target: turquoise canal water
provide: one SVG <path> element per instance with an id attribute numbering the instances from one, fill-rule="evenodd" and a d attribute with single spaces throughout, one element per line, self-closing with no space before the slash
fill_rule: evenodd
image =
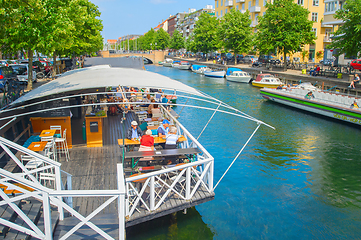
<path id="1" fill-rule="evenodd" d="M 171 77 L 217 98 L 234 107 L 275 127 L 275 130 L 262 126 L 215 191 L 215 199 L 189 210 L 186 215 L 180 212 L 173 216 L 168 216 L 136 227 L 128 231 L 128 239 L 359 239 L 361 235 L 361 133 L 360 128 L 313 115 L 267 101 L 261 98 L 259 89 L 247 84 L 230 83 L 223 79 L 208 78 L 188 71 L 152 66 L 146 66 L 147 70 Z M 215 184 L 256 127 L 254 122 L 222 114 L 218 112 L 199 141 L 215 157 Z M 180 120 L 194 136 L 198 135 L 213 112 L 191 109 L 182 111 Z"/>

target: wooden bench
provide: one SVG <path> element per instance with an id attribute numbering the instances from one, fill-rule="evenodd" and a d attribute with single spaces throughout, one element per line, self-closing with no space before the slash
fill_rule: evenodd
<path id="1" fill-rule="evenodd" d="M 163 157 L 175 156 L 179 157 L 184 156 L 191 159 L 196 155 L 202 152 L 197 148 L 183 148 L 181 149 L 167 149 L 151 151 L 139 151 L 125 152 L 124 154 L 124 158 L 126 162 L 131 162 L 131 167 L 134 168 L 137 164 L 141 158 L 149 158 L 151 157 L 159 160 L 160 159 L 165 158 Z M 147 161 L 152 161 L 155 159 L 150 159 L 152 160 L 144 160 Z"/>

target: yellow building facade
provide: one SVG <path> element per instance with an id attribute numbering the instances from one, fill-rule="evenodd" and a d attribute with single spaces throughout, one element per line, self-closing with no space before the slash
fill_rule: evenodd
<path id="1" fill-rule="evenodd" d="M 314 62 L 318 62 L 324 58 L 316 58 L 316 52 L 322 51 L 322 53 L 326 53 L 330 51 L 325 47 L 332 42 L 330 37 L 333 30 L 332 25 L 323 24 L 324 19 L 325 4 L 320 0 L 295 0 L 296 3 L 300 5 L 309 10 L 309 20 L 314 21 L 312 31 L 315 32 L 316 37 L 315 44 L 311 45 L 306 45 L 303 50 L 305 50 L 309 52 L 308 60 Z M 249 10 L 251 19 L 252 20 L 251 27 L 253 27 L 255 32 L 257 31 L 258 17 L 263 15 L 265 13 L 267 0 L 215 0 L 215 11 L 216 17 L 220 18 L 223 16 L 233 8 L 243 13 Z M 296 53 L 292 56 L 289 57 L 292 59 L 298 57 L 302 61 L 301 53 Z M 328 59 L 328 55 L 326 54 L 324 59 Z"/>

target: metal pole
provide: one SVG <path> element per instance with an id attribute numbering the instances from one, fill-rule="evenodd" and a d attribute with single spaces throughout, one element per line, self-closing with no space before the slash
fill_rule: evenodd
<path id="1" fill-rule="evenodd" d="M 122 134 L 123 141 L 122 152 L 122 163 L 124 166 L 124 162 L 125 146 L 125 133 L 124 135 L 125 129 L 124 122 L 126 118 L 125 117 L 125 112 L 123 111 L 122 126 L 123 129 Z"/>
<path id="2" fill-rule="evenodd" d="M 217 111 L 221 105 L 221 103 L 220 103 L 217 108 L 213 113 L 212 115 L 205 126 L 204 127 L 203 129 L 197 138 L 198 141 L 199 138 L 202 134 L 212 119 Z"/>
<path id="3" fill-rule="evenodd" d="M 261 125 L 261 122 L 260 124 L 259 122 L 257 127 L 247 141 L 237 155 L 229 166 L 220 179 L 215 186 L 214 189 L 215 190 L 218 185 L 223 178 L 229 170 L 234 163 L 236 159 L 237 159 L 244 149 L 249 142 L 257 131 Z"/>

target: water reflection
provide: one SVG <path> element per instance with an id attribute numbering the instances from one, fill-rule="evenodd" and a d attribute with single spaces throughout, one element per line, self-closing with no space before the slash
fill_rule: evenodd
<path id="1" fill-rule="evenodd" d="M 202 240 L 213 239 L 214 234 L 211 230 L 203 221 L 201 216 L 193 206 L 192 208 L 187 209 L 187 213 L 179 212 L 166 216 L 147 222 L 131 227 L 127 228 L 127 238 L 134 240 L 141 239 L 187 239 Z"/>

